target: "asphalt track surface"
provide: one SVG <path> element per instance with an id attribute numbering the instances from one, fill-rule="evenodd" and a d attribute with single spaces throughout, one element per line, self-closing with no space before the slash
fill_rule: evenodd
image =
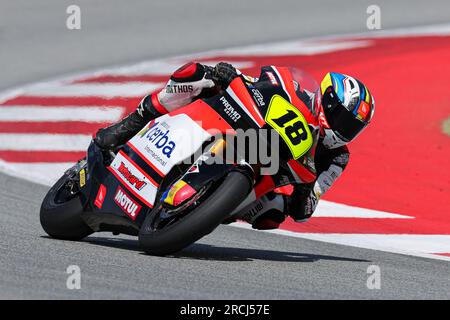
<path id="1" fill-rule="evenodd" d="M 0 174 L 0 298 L 64 298 L 188 299 L 296 299 L 329 298 L 395 299 L 450 298 L 449 262 L 349 247 L 223 226 L 202 240 L 172 257 L 153 257 L 142 254 L 135 238 L 97 233 L 81 242 L 59 241 L 47 238 L 39 224 L 39 205 L 48 188 Z M 131 5 L 127 2 L 98 1 L 94 4 L 87 1 L 77 1 L 82 9 L 82 31 L 65 30 L 65 9 L 70 1 L 0 1 L 0 58 L 2 65 L 0 76 L 0 88 L 4 89 L 42 79 L 85 70 L 157 57 L 246 44 L 328 34 L 365 32 L 366 7 L 371 2 L 329 1 L 318 2 L 228 1 L 192 1 L 189 6 L 183 1 L 137 1 Z M 383 28 L 415 26 L 449 21 L 450 3 L 443 1 L 414 2 L 410 1 L 377 1 L 381 8 Z M 78 265 L 81 269 L 82 281 L 80 290 L 67 290 L 68 265 Z M 368 268 L 373 264 L 381 269 L 381 289 L 367 289 Z"/>

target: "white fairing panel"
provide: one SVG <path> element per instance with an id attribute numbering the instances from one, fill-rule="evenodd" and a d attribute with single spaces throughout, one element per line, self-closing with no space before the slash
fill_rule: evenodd
<path id="1" fill-rule="evenodd" d="M 177 164 L 188 158 L 202 147 L 203 142 L 210 138 L 210 134 L 188 116 L 183 114 L 173 116 L 165 115 L 156 119 L 148 124 L 134 137 L 129 142 L 132 146 L 140 152 L 143 157 L 155 167 L 164 175 L 165 175 Z"/>
<path id="2" fill-rule="evenodd" d="M 128 190 L 132 191 L 135 195 L 139 197 L 142 201 L 148 205 L 153 205 L 154 204 L 157 192 L 157 187 L 151 180 L 147 175 L 140 170 L 130 161 L 123 155 L 120 152 L 115 158 L 110 167 L 114 171 L 117 178 L 124 184 L 128 186 Z"/>

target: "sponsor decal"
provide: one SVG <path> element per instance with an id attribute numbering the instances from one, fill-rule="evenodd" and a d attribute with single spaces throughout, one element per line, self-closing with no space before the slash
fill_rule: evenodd
<path id="1" fill-rule="evenodd" d="M 259 201 L 258 202 L 255 206 L 250 209 L 244 214 L 242 216 L 245 221 L 252 221 L 252 219 L 256 217 L 264 208 L 263 204 Z"/>
<path id="2" fill-rule="evenodd" d="M 103 184 L 101 184 L 97 194 L 96 198 L 94 202 L 94 204 L 97 208 L 101 209 L 106 196 L 107 189 L 106 188 Z"/>
<path id="3" fill-rule="evenodd" d="M 224 107 L 224 112 L 229 116 L 232 121 L 237 122 L 241 117 L 241 116 L 227 100 L 223 95 L 220 99 Z"/>
<path id="4" fill-rule="evenodd" d="M 193 120 L 187 114 L 179 114 L 172 116 L 169 114 L 158 118 L 150 123 L 127 143 L 135 152 L 161 176 L 165 176 L 175 165 L 183 161 L 190 161 L 192 154 L 201 148 L 204 141 L 211 136 L 201 125 Z M 140 177 L 136 172 L 132 171 L 136 175 Z M 145 186 L 144 190 L 149 188 Z"/>
<path id="5" fill-rule="evenodd" d="M 254 88 L 251 89 L 253 94 L 254 99 L 258 105 L 260 107 L 265 106 L 265 104 L 263 96 L 259 90 Z"/>
<path id="6" fill-rule="evenodd" d="M 86 183 L 86 176 L 85 169 L 82 169 L 79 173 L 79 182 L 80 188 L 84 187 Z"/>
<path id="7" fill-rule="evenodd" d="M 273 85 L 277 86 L 279 85 L 277 80 L 275 76 L 272 72 L 268 71 L 266 71 L 266 73 L 270 81 Z"/>
<path id="8" fill-rule="evenodd" d="M 363 100 L 360 104 L 359 108 L 357 110 L 357 119 L 364 122 L 364 120 L 366 120 L 368 116 L 370 109 L 369 105 L 365 102 Z"/>
<path id="9" fill-rule="evenodd" d="M 116 204 L 120 207 L 125 214 L 126 214 L 134 221 L 139 213 L 141 209 L 141 205 L 140 205 L 135 201 L 120 187 L 119 186 L 114 197 L 114 200 Z"/>
<path id="10" fill-rule="evenodd" d="M 150 142 L 152 146 L 156 147 L 165 157 L 170 158 L 172 154 L 176 147 L 176 143 L 170 139 L 170 128 L 167 123 L 163 122 L 162 123 L 156 122 L 155 123 L 146 128 L 137 134 L 143 139 L 145 139 Z M 146 148 L 147 152 L 151 150 L 150 148 Z M 157 154 L 152 154 L 155 156 Z"/>
<path id="11" fill-rule="evenodd" d="M 145 146 L 144 149 L 151 157 L 163 167 L 166 167 L 167 165 L 167 161 L 166 161 L 154 151 L 151 147 L 147 146 Z"/>
<path id="12" fill-rule="evenodd" d="M 121 162 L 117 170 L 128 182 L 138 190 L 142 190 L 147 184 L 145 181 L 140 179 L 136 176 L 132 174 L 130 170 L 126 165 L 124 162 Z"/>
<path id="13" fill-rule="evenodd" d="M 119 151 L 115 158 L 108 169 L 131 194 L 145 204 L 150 207 L 154 204 L 154 200 L 156 195 L 158 184 L 148 175 L 122 151 Z"/>
<path id="14" fill-rule="evenodd" d="M 185 85 L 179 84 L 174 84 L 170 85 L 167 85 L 166 88 L 166 93 L 174 93 L 172 94 L 181 93 L 189 93 L 193 91 L 193 85 L 189 85 L 183 84 Z"/>

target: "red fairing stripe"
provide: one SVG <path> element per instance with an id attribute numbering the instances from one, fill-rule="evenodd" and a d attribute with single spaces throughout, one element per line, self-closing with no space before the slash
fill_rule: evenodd
<path id="1" fill-rule="evenodd" d="M 163 177 L 166 175 L 163 173 L 152 163 L 139 151 L 139 149 L 132 144 L 131 141 L 128 141 L 127 144 L 135 153 L 139 155 L 139 157 L 151 167 L 156 173 L 162 177 Z"/>
<path id="2" fill-rule="evenodd" d="M 318 120 L 296 94 L 292 76 L 288 68 L 284 67 L 274 67 L 278 72 L 281 76 L 286 89 L 291 98 L 291 103 L 300 110 L 305 117 L 309 124 L 314 126 L 318 126 Z"/>
<path id="3" fill-rule="evenodd" d="M 316 178 L 316 174 L 315 174 L 310 171 L 295 160 L 292 159 L 288 161 L 288 163 L 291 168 L 298 176 L 302 181 L 306 183 L 310 183 L 314 182 Z"/>
<path id="4" fill-rule="evenodd" d="M 116 178 L 121 184 L 123 186 L 129 191 L 137 198 L 142 202 L 148 206 L 148 207 L 153 208 L 153 205 L 141 196 L 129 186 L 128 186 L 123 178 L 118 175 L 114 169 L 109 166 L 107 168 Z"/>
<path id="5" fill-rule="evenodd" d="M 151 182 L 154 186 L 159 187 L 159 183 L 158 183 L 153 179 L 140 167 L 126 154 L 121 150 L 118 152 L 129 162 L 144 176 Z"/>
<path id="6" fill-rule="evenodd" d="M 195 73 L 197 69 L 197 64 L 193 62 L 190 62 L 182 66 L 173 73 L 173 76 L 176 78 L 187 78 L 192 77 Z"/>
<path id="7" fill-rule="evenodd" d="M 159 113 L 163 114 L 167 114 L 168 112 L 168 111 L 160 102 L 157 96 L 157 93 L 152 93 L 151 96 L 151 100 L 152 104 Z"/>
<path id="8" fill-rule="evenodd" d="M 257 122 L 260 127 L 265 126 L 265 121 L 262 116 L 256 104 L 248 92 L 247 89 L 241 79 L 238 77 L 231 82 L 229 86 L 234 93 L 245 106 L 250 113 Z"/>

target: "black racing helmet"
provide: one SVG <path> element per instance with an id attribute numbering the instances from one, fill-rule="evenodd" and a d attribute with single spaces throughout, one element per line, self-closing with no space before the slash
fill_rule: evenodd
<path id="1" fill-rule="evenodd" d="M 374 99 L 365 85 L 355 78 L 339 73 L 330 72 L 326 74 L 321 83 L 320 89 L 321 93 L 321 110 L 319 118 L 324 132 L 324 145 L 330 148 L 336 148 L 346 144 L 356 138 L 370 122 L 373 116 L 375 108 L 375 104 Z"/>

